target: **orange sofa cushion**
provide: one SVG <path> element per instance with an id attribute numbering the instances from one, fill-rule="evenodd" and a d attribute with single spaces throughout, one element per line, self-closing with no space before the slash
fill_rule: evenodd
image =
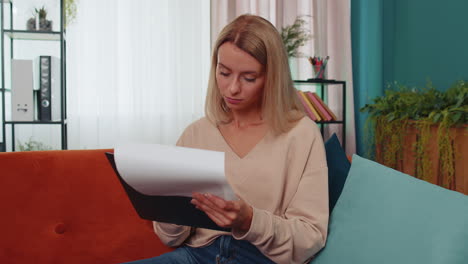
<path id="1" fill-rule="evenodd" d="M 0 209 L 2 213 L 0 220 L 0 263 L 61 263 L 76 264 L 91 263 L 118 263 L 156 256 L 172 250 L 162 244 L 153 231 L 151 222 L 143 220 L 137 215 L 107 160 L 104 154 L 107 150 L 67 150 L 57 151 L 0 153 Z"/>

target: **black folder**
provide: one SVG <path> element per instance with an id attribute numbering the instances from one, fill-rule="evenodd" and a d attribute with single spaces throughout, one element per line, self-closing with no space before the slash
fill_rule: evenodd
<path id="1" fill-rule="evenodd" d="M 192 204 L 190 202 L 192 198 L 190 197 L 172 196 L 155 196 L 142 194 L 126 183 L 120 175 L 116 166 L 113 153 L 105 152 L 107 157 L 134 208 L 140 217 L 147 220 L 202 228 L 224 231 L 230 231 L 230 229 L 220 227 L 215 223 L 202 211 L 198 209 Z"/>

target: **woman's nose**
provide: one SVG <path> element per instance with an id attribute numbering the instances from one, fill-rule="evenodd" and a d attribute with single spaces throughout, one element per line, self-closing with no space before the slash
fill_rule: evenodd
<path id="1" fill-rule="evenodd" d="M 229 85 L 229 90 L 231 94 L 235 94 L 240 92 L 240 83 L 238 79 L 239 78 L 233 78 L 233 79 Z"/>

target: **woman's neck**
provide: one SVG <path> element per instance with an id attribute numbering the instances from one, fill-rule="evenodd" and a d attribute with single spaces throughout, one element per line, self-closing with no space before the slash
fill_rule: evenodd
<path id="1" fill-rule="evenodd" d="M 242 112 L 233 112 L 232 115 L 233 118 L 231 124 L 232 125 L 237 128 L 245 128 L 253 126 L 257 126 L 263 124 L 264 122 L 260 111 L 256 110 L 258 111 Z"/>

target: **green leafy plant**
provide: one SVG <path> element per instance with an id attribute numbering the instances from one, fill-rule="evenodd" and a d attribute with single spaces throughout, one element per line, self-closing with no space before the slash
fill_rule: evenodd
<path id="1" fill-rule="evenodd" d="M 65 28 L 69 25 L 76 19 L 77 11 L 77 4 L 78 0 L 64 0 L 63 11 L 64 16 L 65 20 Z M 47 15 L 47 11 L 43 5 L 41 8 L 34 8 L 34 10 L 32 13 L 32 18 L 30 18 L 27 22 L 27 26 L 28 30 L 37 30 L 35 27 L 36 20 L 35 22 L 36 17 L 39 17 L 39 20 L 44 22 L 41 23 L 45 23 L 48 25 L 42 25 L 48 27 L 52 28 L 51 27 L 51 22 L 47 23 L 46 20 Z"/>
<path id="2" fill-rule="evenodd" d="M 47 15 L 47 11 L 44 6 L 43 7 L 39 9 L 35 8 L 35 12 L 39 17 L 39 19 L 46 19 Z"/>
<path id="3" fill-rule="evenodd" d="M 303 55 L 298 51 L 298 47 L 304 46 L 306 42 L 310 40 L 312 37 L 309 30 L 304 27 L 307 23 L 303 16 L 298 16 L 295 20 L 293 24 L 285 27 L 282 27 L 281 32 L 281 36 L 285 47 L 287 52 L 288 57 L 299 57 Z"/>
<path id="4" fill-rule="evenodd" d="M 49 146 L 42 143 L 43 142 L 36 141 L 31 138 L 30 137 L 28 141 L 23 143 L 19 140 L 17 142 L 19 152 L 20 151 L 37 151 L 52 150 L 52 147 Z"/>
<path id="5" fill-rule="evenodd" d="M 439 173 L 445 181 L 442 186 L 450 187 L 453 181 L 454 173 L 454 161 L 457 151 L 454 147 L 453 139 L 449 129 L 453 127 L 458 127 L 468 123 L 468 82 L 460 81 L 444 92 L 436 90 L 429 82 L 425 88 L 420 89 L 416 88 L 411 89 L 397 83 L 388 86 L 383 96 L 375 98 L 372 104 L 366 104 L 360 112 L 368 112 L 369 116 L 366 126 L 368 135 L 374 134 L 375 144 L 369 144 L 369 147 L 379 149 L 375 154 L 376 161 L 393 168 L 397 168 L 402 159 L 405 137 L 411 125 L 417 129 L 419 137 L 413 148 L 416 161 L 415 176 L 422 179 L 431 174 L 431 162 L 428 156 L 428 146 L 433 136 L 430 128 L 436 125 L 439 158 L 440 164 Z"/>
<path id="6" fill-rule="evenodd" d="M 32 17 L 27 20 L 26 26 L 27 30 L 51 31 L 52 29 L 52 21 L 48 20 L 47 19 L 47 15 L 48 13 L 44 5 L 40 8 L 34 8 L 34 10 L 32 13 Z"/>
<path id="7" fill-rule="evenodd" d="M 65 27 L 73 22 L 76 18 L 77 9 L 77 5 L 76 4 L 78 0 L 66 0 L 64 1 L 64 5 L 65 21 Z"/>

